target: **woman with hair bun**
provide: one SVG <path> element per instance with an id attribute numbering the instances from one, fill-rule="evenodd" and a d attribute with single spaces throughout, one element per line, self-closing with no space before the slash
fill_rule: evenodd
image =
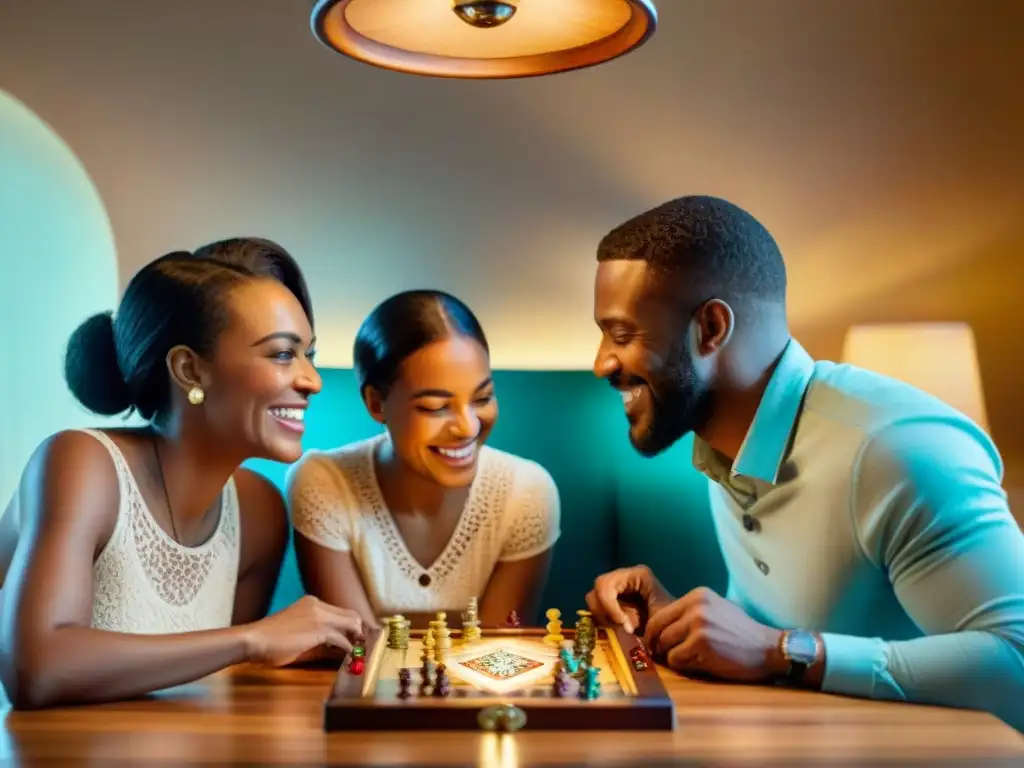
<path id="1" fill-rule="evenodd" d="M 62 431 L 43 442 L 30 459 L 5 515 L 0 560 L 6 567 L 0 600 L 0 679 L 16 709 L 126 699 L 194 680 L 233 664 L 250 661 L 281 665 L 330 647 L 348 650 L 363 637 L 359 615 L 306 597 L 274 616 L 266 616 L 289 534 L 282 496 L 268 480 L 239 466 L 252 457 L 291 463 L 300 457 L 306 403 L 322 386 L 313 362 L 313 318 L 305 282 L 294 260 L 278 246 L 265 240 L 233 238 L 190 252 L 172 252 L 141 268 L 128 285 L 115 317 L 106 312 L 87 319 L 71 336 L 65 359 L 65 375 L 72 393 L 95 414 L 138 413 L 148 424 L 141 428 Z"/>
<path id="2" fill-rule="evenodd" d="M 439 610 L 457 618 L 473 598 L 479 598 L 479 617 L 486 626 L 503 625 L 513 610 L 527 622 L 535 620 L 560 528 L 560 497 L 551 475 L 537 463 L 485 445 L 499 415 L 485 334 L 471 310 L 457 298 L 439 291 L 417 290 L 396 294 L 376 307 L 360 326 L 354 345 L 355 369 L 361 396 L 371 416 L 386 428 L 383 434 L 325 452 L 311 451 L 290 469 L 287 485 L 298 563 L 308 591 L 330 603 L 358 611 L 367 626 L 398 612 L 421 626 Z"/>

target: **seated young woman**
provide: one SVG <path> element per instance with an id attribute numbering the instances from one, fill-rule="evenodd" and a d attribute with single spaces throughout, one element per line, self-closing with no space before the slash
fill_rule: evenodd
<path id="1" fill-rule="evenodd" d="M 454 626 L 472 598 L 478 598 L 480 621 L 485 625 L 502 625 L 514 609 L 526 622 L 537 613 L 560 523 L 559 495 L 550 474 L 537 463 L 484 445 L 499 416 L 486 337 L 468 306 L 446 293 L 420 290 L 397 294 L 376 307 L 360 326 L 354 345 L 354 365 L 361 396 L 372 418 L 386 427 L 383 434 L 327 451 L 310 451 L 288 471 L 287 492 L 299 565 L 307 591 L 332 604 L 357 611 L 366 626 L 379 626 L 381 618 L 400 613 L 419 627 L 443 609 Z"/>
<path id="2" fill-rule="evenodd" d="M 305 407 L 322 383 L 313 365 L 312 313 L 302 274 L 286 252 L 268 241 L 238 239 L 212 244 L 195 253 L 172 252 L 143 267 L 129 283 L 116 316 L 104 312 L 86 320 L 70 338 L 65 364 L 67 384 L 82 404 L 99 415 L 137 412 L 147 424 L 138 428 L 63 431 L 45 440 L 33 454 L 3 520 L 0 554 L 3 581 L 0 614 L 0 678 L 15 708 L 91 703 L 133 697 L 194 680 L 245 660 L 282 665 L 329 647 L 346 650 L 363 636 L 359 614 L 307 597 L 271 617 L 266 616 L 288 538 L 287 514 L 281 495 L 266 479 L 239 466 L 253 456 L 291 463 L 300 457 Z"/>

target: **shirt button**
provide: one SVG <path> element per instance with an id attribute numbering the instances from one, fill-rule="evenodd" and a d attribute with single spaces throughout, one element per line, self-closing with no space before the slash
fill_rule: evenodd
<path id="1" fill-rule="evenodd" d="M 767 564 L 760 560 L 756 560 L 756 564 L 758 568 L 764 575 L 768 575 L 770 570 Z"/>
<path id="2" fill-rule="evenodd" d="M 748 532 L 756 532 L 760 530 L 760 525 L 758 520 L 753 516 L 748 513 L 743 515 L 742 522 L 744 529 Z"/>
<path id="3" fill-rule="evenodd" d="M 431 577 L 427 573 L 423 573 L 419 578 L 419 584 L 424 587 L 430 586 L 431 581 Z"/>

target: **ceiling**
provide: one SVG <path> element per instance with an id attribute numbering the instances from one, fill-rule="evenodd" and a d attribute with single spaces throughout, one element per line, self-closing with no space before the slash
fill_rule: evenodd
<path id="1" fill-rule="evenodd" d="M 595 245 L 606 230 L 644 209 L 687 192 L 718 194 L 748 208 L 774 232 L 789 262 L 791 315 L 797 332 L 858 319 L 858 309 L 943 270 L 955 270 L 1024 231 L 1024 3 L 1019 0 L 659 0 L 660 30 L 644 48 L 605 66 L 543 79 L 479 82 L 429 79 L 387 72 L 345 59 L 316 43 L 309 30 L 310 1 L 180 0 L 170 3 L 105 0 L 5 0 L 0 6 L 0 87 L 13 93 L 53 126 L 78 154 L 106 202 L 116 239 L 123 282 L 144 262 L 166 251 L 245 233 L 276 239 L 298 256 L 313 289 L 323 364 L 348 365 L 353 332 L 371 306 L 396 290 L 423 286 L 448 288 L 474 306 L 491 338 L 496 367 L 589 368 L 597 339 L 591 309 Z"/>

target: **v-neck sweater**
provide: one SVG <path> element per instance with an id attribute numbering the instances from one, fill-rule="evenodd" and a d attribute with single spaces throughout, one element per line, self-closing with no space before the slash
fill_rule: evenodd
<path id="1" fill-rule="evenodd" d="M 477 469 L 464 508 L 450 538 L 434 562 L 427 567 L 416 560 L 405 543 L 384 500 L 375 471 L 375 451 L 387 434 L 383 434 L 327 451 L 309 451 L 290 468 L 286 481 L 289 509 L 294 528 L 305 537 L 326 548 L 351 554 L 375 613 L 380 617 L 402 613 L 428 612 L 466 606 L 473 597 L 480 598 L 497 563 L 531 558 L 553 547 L 560 534 L 560 506 L 557 488 L 549 473 L 537 463 L 484 445 L 479 450 Z"/>

